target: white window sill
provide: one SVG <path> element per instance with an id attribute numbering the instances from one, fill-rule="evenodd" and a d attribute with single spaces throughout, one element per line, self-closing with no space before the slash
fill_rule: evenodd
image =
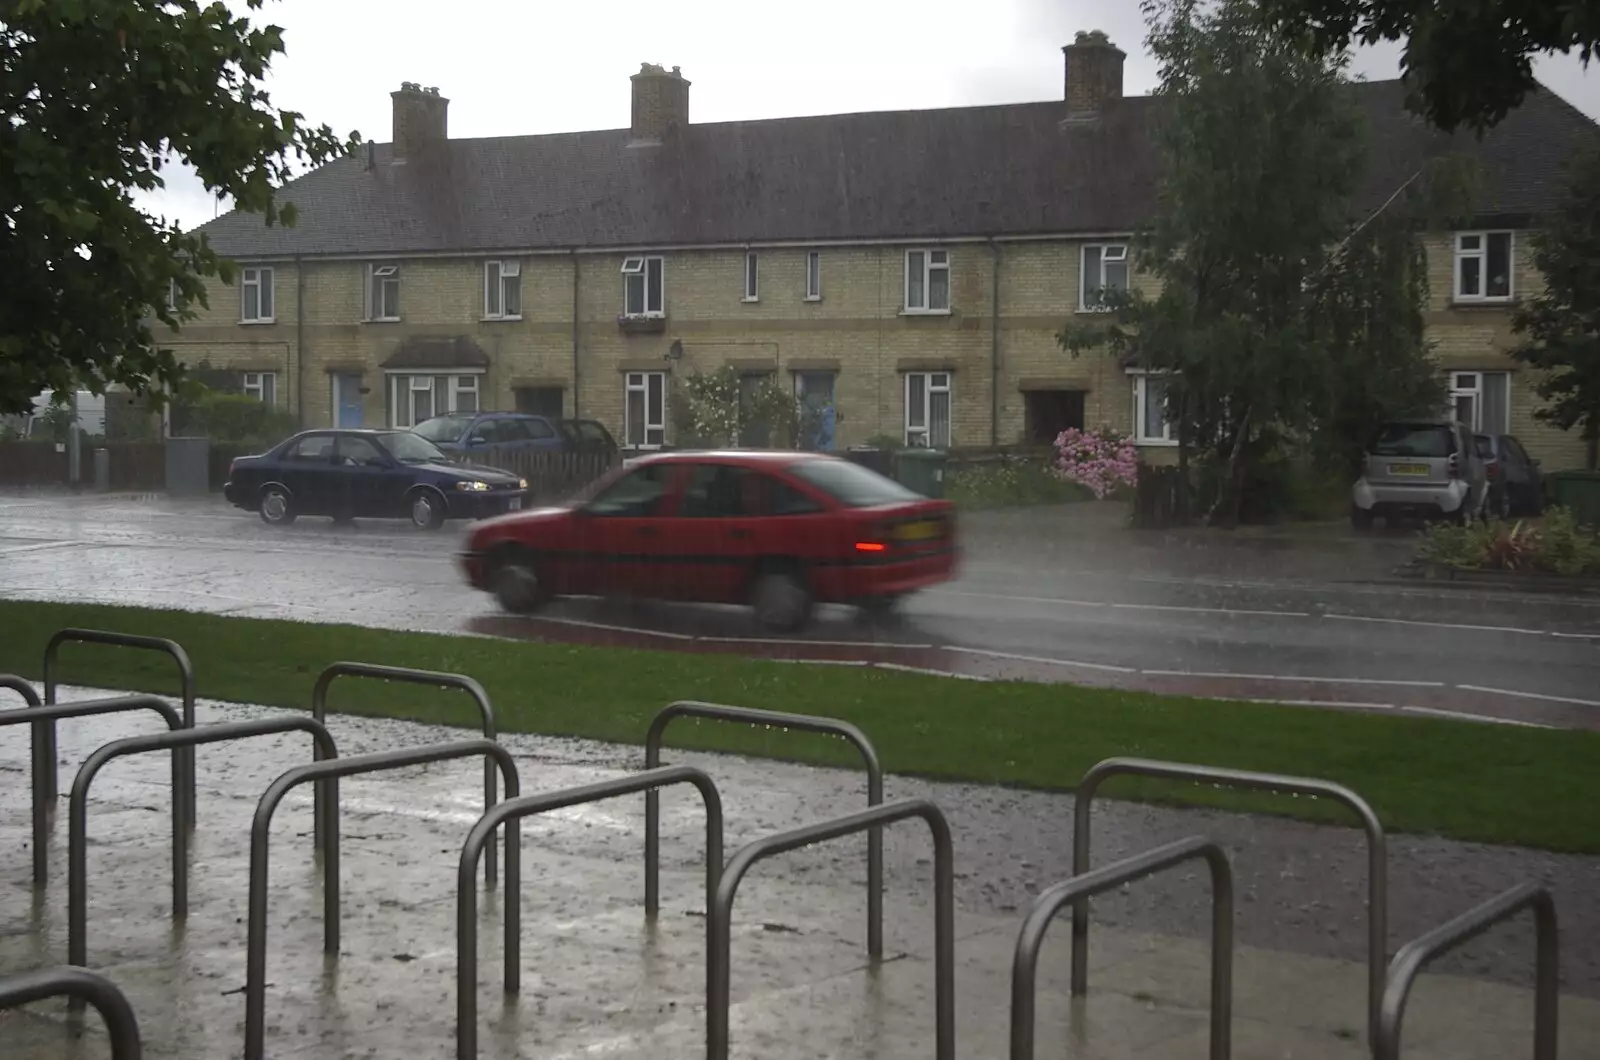
<path id="1" fill-rule="evenodd" d="M 808 295 L 803 298 L 803 301 L 809 303 L 820 303 L 822 300 L 822 296 L 818 295 Z"/>
<path id="2" fill-rule="evenodd" d="M 741 299 L 742 304 L 755 304 L 760 302 L 759 297 L 752 297 L 746 296 Z"/>
<path id="3" fill-rule="evenodd" d="M 398 317 L 383 317 L 381 318 L 365 318 L 362 323 L 372 324 L 375 323 L 400 323 L 402 318 Z"/>
<path id="4" fill-rule="evenodd" d="M 1140 437 L 1135 439 L 1135 444 L 1140 447 L 1161 448 L 1175 448 L 1179 444 L 1177 439 L 1151 438 L 1146 438 Z"/>
<path id="5" fill-rule="evenodd" d="M 663 311 L 658 311 L 654 312 L 634 313 L 623 312 L 619 318 L 626 320 L 646 320 L 665 319 L 667 314 Z"/>
<path id="6" fill-rule="evenodd" d="M 1469 296 L 1455 295 L 1452 300 L 1452 306 L 1503 306 L 1513 304 L 1516 300 L 1514 296 Z"/>
<path id="7" fill-rule="evenodd" d="M 271 318 L 261 318 L 241 319 L 239 323 L 243 326 L 251 326 L 272 325 L 276 323 L 275 317 Z"/>
<path id="8" fill-rule="evenodd" d="M 1075 311 L 1077 315 L 1101 315 L 1113 312 L 1112 307 L 1106 306 L 1084 306 L 1080 305 Z"/>
<path id="9" fill-rule="evenodd" d="M 898 315 L 909 317 L 915 316 L 934 317 L 946 317 L 950 316 L 952 311 L 948 308 L 938 309 L 929 309 L 903 308 Z"/>
<path id="10" fill-rule="evenodd" d="M 485 315 L 480 318 L 480 322 L 490 323 L 495 322 L 520 322 L 523 318 L 521 314 L 515 315 Z"/>

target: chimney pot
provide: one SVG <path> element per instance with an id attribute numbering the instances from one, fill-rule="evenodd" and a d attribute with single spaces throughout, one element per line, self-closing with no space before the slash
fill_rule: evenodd
<path id="1" fill-rule="evenodd" d="M 448 140 L 447 116 L 449 100 L 441 95 L 437 87 L 423 88 L 419 82 L 402 82 L 401 88 L 391 94 L 393 109 L 393 151 L 395 162 L 423 156 L 443 146 Z"/>
<path id="2" fill-rule="evenodd" d="M 1094 121 L 1123 95 L 1123 70 L 1126 54 L 1114 45 L 1102 30 L 1077 32 L 1073 44 L 1063 47 L 1065 88 L 1064 92 L 1068 122 Z"/>
<path id="3" fill-rule="evenodd" d="M 675 128 L 689 124 L 689 88 L 691 83 L 682 76 L 680 67 L 674 67 L 669 71 L 662 65 L 642 63 L 639 72 L 631 77 L 632 91 L 631 141 L 635 144 L 660 144 Z"/>

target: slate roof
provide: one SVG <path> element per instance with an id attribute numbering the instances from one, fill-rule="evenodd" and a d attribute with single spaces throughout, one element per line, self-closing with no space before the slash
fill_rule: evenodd
<path id="1" fill-rule="evenodd" d="M 1157 189 L 1158 156 L 1150 133 L 1159 102 L 1151 97 L 1127 97 L 1092 124 L 1062 125 L 1066 105 L 1056 102 L 696 124 L 675 131 L 660 146 L 630 146 L 629 130 L 451 140 L 437 158 L 394 163 L 392 145 L 376 145 L 371 169 L 366 148 L 293 181 L 282 194 L 300 211 L 295 229 L 266 228 L 257 216 L 231 213 L 201 226 L 221 253 L 237 257 L 556 249 L 786 241 L 879 240 L 1131 231 L 1151 214 Z M 1537 92 L 1478 143 L 1470 134 L 1445 137 L 1405 110 L 1399 80 L 1351 85 L 1369 122 L 1372 164 L 1356 210 L 1375 208 L 1414 172 L 1428 152 L 1457 148 L 1478 155 L 1486 168 L 1478 214 L 1485 217 L 1531 217 L 1549 210 L 1561 193 L 1560 159 L 1582 138 L 1597 136 L 1596 125 L 1552 92 Z"/>

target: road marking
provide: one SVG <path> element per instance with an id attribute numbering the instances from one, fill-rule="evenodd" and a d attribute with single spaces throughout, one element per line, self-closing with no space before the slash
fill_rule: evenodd
<path id="1" fill-rule="evenodd" d="M 1134 668 L 1104 664 L 1036 656 L 952 645 L 947 646 L 944 650 L 1001 659 L 1127 674 L 1138 674 L 1138 670 Z"/>
<path id="2" fill-rule="evenodd" d="M 944 589 L 929 590 L 936 595 L 951 595 L 1011 602 L 1026 602 L 1043 603 L 1090 608 L 1103 608 L 1109 606 L 1105 601 L 1087 601 L 1054 597 L 994 593 L 966 590 Z"/>
<path id="3" fill-rule="evenodd" d="M 1192 613 L 1276 617 L 1293 617 L 1308 618 L 1312 617 L 1310 613 L 1301 611 L 1283 611 L 1165 605 L 1126 603 L 1113 603 L 1106 606 L 1116 609 L 1183 612 Z"/>
<path id="4" fill-rule="evenodd" d="M 528 620 L 533 624 L 548 623 L 595 629 L 683 641 L 692 641 L 696 639 L 693 635 L 656 630 L 640 627 L 634 627 L 576 619 L 540 616 L 534 617 L 530 616 Z"/>
<path id="5" fill-rule="evenodd" d="M 80 543 L 73 541 L 48 541 L 34 544 L 0 548 L 0 555 L 16 554 L 74 547 Z"/>
<path id="6" fill-rule="evenodd" d="M 1556 638 L 1573 639 L 1593 640 L 1600 639 L 1600 633 L 1570 633 L 1566 632 L 1552 631 L 1549 635 Z"/>
<path id="7" fill-rule="evenodd" d="M 1600 708 L 1600 701 L 1502 689 L 1464 684 L 1456 686 L 1461 690 L 1492 694 L 1589 707 Z"/>
<path id="8" fill-rule="evenodd" d="M 1406 625 L 1420 627 L 1454 629 L 1489 632 L 1496 632 L 1543 636 L 1550 635 L 1549 631 L 1514 627 L 1437 622 L 1383 617 L 1350 615 L 1334 613 L 1327 613 L 1323 617 L 1332 620 L 1337 620 Z"/>
<path id="9" fill-rule="evenodd" d="M 991 682 L 993 678 L 981 675 L 969 674 L 887 662 L 871 662 L 870 666 L 875 669 L 889 670 L 967 680 L 983 682 Z"/>
<path id="10" fill-rule="evenodd" d="M 826 640 L 771 638 L 750 638 L 727 636 L 694 636 L 695 641 L 706 643 L 746 644 L 759 645 L 781 645 L 789 647 L 830 647 L 860 650 L 864 648 L 888 648 L 912 650 L 931 650 L 935 646 L 930 643 L 912 643 Z"/>
<path id="11" fill-rule="evenodd" d="M 1173 670 L 1141 670 L 1143 676 L 1215 679 L 1253 680 L 1295 682 L 1433 688 L 1443 688 L 1448 686 L 1442 681 L 1428 681 L 1283 675 L 1177 671 Z"/>
<path id="12" fill-rule="evenodd" d="M 1558 726 L 1515 719 L 1511 719 L 1488 715 L 1482 715 L 1442 709 L 1416 706 L 1402 706 L 1398 708 L 1403 712 L 1461 720 L 1540 729 L 1558 729 Z"/>

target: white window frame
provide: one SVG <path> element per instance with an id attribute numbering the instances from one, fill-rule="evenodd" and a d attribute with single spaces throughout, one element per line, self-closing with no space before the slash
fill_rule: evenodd
<path id="1" fill-rule="evenodd" d="M 623 431 L 623 448 L 643 450 L 653 450 L 661 448 L 666 443 L 667 387 L 667 371 L 629 371 L 624 374 Z M 641 433 L 642 441 L 636 445 L 632 440 L 629 397 L 635 392 L 643 395 L 644 420 Z M 652 420 L 649 413 L 650 399 L 650 386 L 653 378 L 660 387 L 659 420 Z"/>
<path id="2" fill-rule="evenodd" d="M 522 320 L 521 279 L 521 261 L 513 259 L 498 259 L 484 262 L 484 296 L 483 319 L 513 321 Z M 506 312 L 508 290 L 515 288 L 516 292 L 517 312 Z"/>
<path id="3" fill-rule="evenodd" d="M 275 299 L 274 268 L 270 266 L 245 266 L 240 271 L 240 323 L 245 324 L 275 324 Z M 257 302 L 256 315 L 248 315 L 246 296 L 251 290 L 255 290 Z"/>
<path id="4" fill-rule="evenodd" d="M 903 296 L 903 313 L 909 315 L 950 315 L 952 298 L 951 281 L 951 255 L 949 250 L 944 248 L 912 248 L 905 252 Z M 945 273 L 945 304 L 940 307 L 931 305 L 932 275 L 940 271 Z M 921 285 L 921 304 L 912 301 L 913 258 L 919 256 L 920 260 L 919 277 Z"/>
<path id="5" fill-rule="evenodd" d="M 364 295 L 365 321 L 370 322 L 398 322 L 401 318 L 399 311 L 400 289 L 400 270 L 398 265 L 393 263 L 374 263 L 367 266 L 365 270 L 366 279 Z M 386 282 L 392 280 L 395 286 L 395 313 L 391 315 L 379 315 L 379 307 L 375 289 L 380 278 Z"/>
<path id="6" fill-rule="evenodd" d="M 1465 424 L 1469 430 L 1475 433 L 1500 434 L 1510 434 L 1512 373 L 1502 369 L 1479 370 L 1473 369 L 1451 370 L 1449 378 L 1449 415 L 1455 418 L 1458 400 L 1464 397 L 1471 398 L 1473 403 L 1473 416 Z M 1489 430 L 1484 425 L 1485 396 L 1484 377 L 1488 375 L 1504 376 L 1505 380 L 1505 402 L 1506 422 L 1503 430 Z M 1465 376 L 1472 376 L 1475 382 L 1470 386 L 1461 385 L 1461 379 Z"/>
<path id="7" fill-rule="evenodd" d="M 742 299 L 744 303 L 759 303 L 759 254 L 754 251 L 748 251 L 745 256 L 744 271 L 744 293 Z"/>
<path id="8" fill-rule="evenodd" d="M 1149 399 L 1148 380 L 1153 377 L 1161 380 L 1169 373 L 1135 373 L 1133 377 L 1134 440 L 1136 445 L 1151 447 L 1176 446 L 1178 442 L 1176 425 L 1171 419 L 1169 412 L 1163 408 L 1162 415 L 1163 434 L 1158 435 L 1146 435 L 1145 430 L 1146 405 Z"/>
<path id="9" fill-rule="evenodd" d="M 807 253 L 806 262 L 806 272 L 804 300 L 810 302 L 822 301 L 821 280 L 821 251 L 813 250 Z"/>
<path id="10" fill-rule="evenodd" d="M 664 257 L 660 255 L 630 255 L 624 259 L 621 269 L 624 288 L 624 299 L 623 316 L 630 318 L 657 318 L 665 316 L 665 282 Z M 629 310 L 628 287 L 631 280 L 637 276 L 641 287 L 640 311 Z M 652 265 L 657 271 L 658 276 L 659 304 L 652 308 L 649 303 L 650 284 L 649 276 Z"/>
<path id="11" fill-rule="evenodd" d="M 178 281 L 175 279 L 169 279 L 166 304 L 169 311 L 176 311 L 178 307 L 178 292 L 179 294 Z M 241 298 L 241 311 L 243 304 Z"/>
<path id="12" fill-rule="evenodd" d="M 462 393 L 474 394 L 473 412 L 483 412 L 483 378 L 486 373 L 483 368 L 435 367 L 434 368 L 394 369 L 386 372 L 388 427 L 405 430 L 418 425 L 412 416 L 413 406 L 410 396 L 413 391 L 431 392 L 431 416 L 437 416 L 461 410 L 460 401 Z"/>
<path id="13" fill-rule="evenodd" d="M 271 407 L 276 407 L 277 381 L 277 373 L 270 371 L 248 371 L 241 373 L 241 390 L 244 395 L 253 397 Z"/>
<path id="14" fill-rule="evenodd" d="M 903 439 L 906 446 L 949 449 L 952 445 L 954 413 L 953 372 L 946 370 L 906 371 L 903 383 Z M 947 394 L 946 436 L 941 440 L 933 437 L 932 399 L 935 393 Z M 922 418 L 922 426 L 912 426 L 912 382 L 914 378 L 924 378 Z"/>
<path id="15" fill-rule="evenodd" d="M 1103 312 L 1111 308 L 1096 300 L 1092 300 L 1093 292 L 1106 290 L 1105 274 L 1107 262 L 1119 262 L 1124 265 L 1126 285 L 1131 286 L 1131 273 L 1128 244 L 1117 242 L 1083 244 L 1080 248 L 1079 275 L 1079 312 Z M 1091 249 L 1099 250 L 1099 275 L 1094 278 L 1097 282 L 1091 285 L 1086 262 Z"/>
<path id="16" fill-rule="evenodd" d="M 1452 299 L 1458 302 L 1497 304 L 1512 301 L 1515 296 L 1515 261 L 1516 243 L 1514 230 L 1494 229 L 1488 230 L 1456 232 L 1454 243 Z M 1489 295 L 1488 249 L 1489 239 L 1496 236 L 1505 236 L 1507 245 L 1506 268 L 1506 293 L 1502 295 Z M 1479 292 L 1475 293 L 1463 292 L 1464 262 L 1475 259 L 1478 263 Z M 1463 244 L 1472 239 L 1477 241 L 1476 247 L 1468 248 Z"/>

